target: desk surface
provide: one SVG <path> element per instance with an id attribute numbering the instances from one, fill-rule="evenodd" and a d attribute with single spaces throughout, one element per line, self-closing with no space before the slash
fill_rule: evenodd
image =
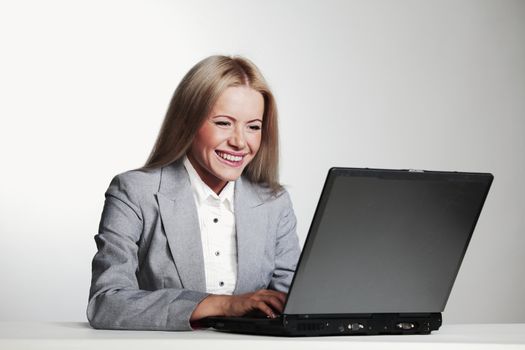
<path id="1" fill-rule="evenodd" d="M 299 349 L 303 350 L 318 349 L 445 349 L 525 349 L 525 324 L 473 324 L 443 325 L 440 330 L 429 335 L 377 336 L 350 336 L 291 338 L 229 334 L 208 330 L 202 330 L 190 332 L 130 331 L 94 330 L 86 323 L 60 322 L 0 322 L 0 349 L 116 349 L 146 349 L 157 350 L 166 349 L 175 350 L 183 348 L 234 349 L 252 350 L 261 349 Z"/>

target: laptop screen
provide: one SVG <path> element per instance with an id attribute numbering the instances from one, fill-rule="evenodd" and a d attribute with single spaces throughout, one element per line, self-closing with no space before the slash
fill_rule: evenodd
<path id="1" fill-rule="evenodd" d="M 490 174 L 438 172 L 416 172 L 388 170 L 332 168 L 329 172 L 301 257 L 286 304 L 284 314 L 399 313 L 442 312 L 444 308 L 493 178 Z"/>

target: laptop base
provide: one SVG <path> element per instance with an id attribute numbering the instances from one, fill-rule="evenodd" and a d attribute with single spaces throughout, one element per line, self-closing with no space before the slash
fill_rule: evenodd
<path id="1" fill-rule="evenodd" d="M 408 314 L 388 313 L 386 314 L 351 314 L 329 315 L 282 315 L 276 319 L 268 319 L 237 317 L 211 317 L 206 319 L 207 326 L 217 330 L 235 333 L 286 336 L 323 336 L 346 335 L 363 335 L 428 334 L 432 331 L 438 330 L 442 322 L 441 313 L 426 313 Z"/>

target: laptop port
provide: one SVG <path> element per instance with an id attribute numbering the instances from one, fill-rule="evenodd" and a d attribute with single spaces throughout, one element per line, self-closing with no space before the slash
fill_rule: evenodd
<path id="1" fill-rule="evenodd" d="M 346 327 L 351 331 L 358 331 L 364 329 L 364 325 L 359 323 L 351 323 Z"/>
<path id="2" fill-rule="evenodd" d="M 416 323 L 410 322 L 399 322 L 401 323 L 397 323 L 396 326 L 398 329 L 405 330 L 412 330 L 416 328 Z"/>

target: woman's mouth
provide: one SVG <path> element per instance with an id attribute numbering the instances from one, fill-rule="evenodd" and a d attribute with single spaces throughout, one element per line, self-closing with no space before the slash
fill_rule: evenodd
<path id="1" fill-rule="evenodd" d="M 243 164 L 244 155 L 240 156 L 234 155 L 224 152 L 216 150 L 215 152 L 218 156 L 221 161 L 226 164 L 233 167 L 239 167 Z"/>

